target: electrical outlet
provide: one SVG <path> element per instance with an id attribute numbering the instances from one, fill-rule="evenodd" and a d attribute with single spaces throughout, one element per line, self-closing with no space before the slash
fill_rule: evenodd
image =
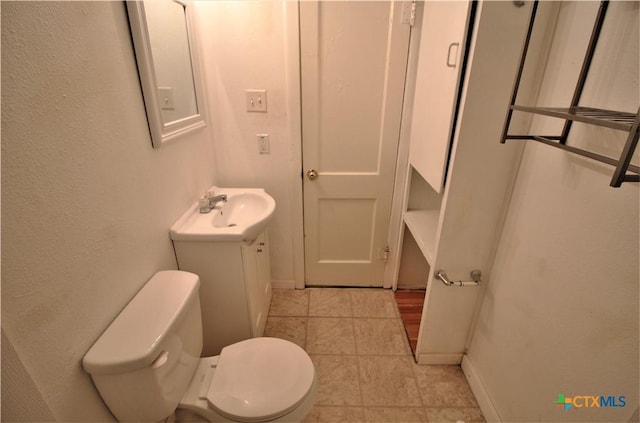
<path id="1" fill-rule="evenodd" d="M 257 135 L 258 143 L 258 150 L 260 154 L 269 154 L 270 152 L 269 135 L 267 134 L 259 134 Z"/>
<path id="2" fill-rule="evenodd" d="M 246 107 L 248 112 L 267 112 L 267 95 L 266 90 L 262 89 L 245 89 L 246 99 Z"/>

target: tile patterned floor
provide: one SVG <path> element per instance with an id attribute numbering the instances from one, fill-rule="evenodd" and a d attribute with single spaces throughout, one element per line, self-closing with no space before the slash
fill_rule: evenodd
<path id="1" fill-rule="evenodd" d="M 269 316 L 266 323 L 265 335 L 287 339 L 303 347 L 312 358 L 319 376 L 319 386 L 315 404 L 305 421 L 310 422 L 452 422 L 463 421 L 467 423 L 484 422 L 484 418 L 459 366 L 433 366 L 417 365 L 413 359 L 392 291 L 379 289 L 352 289 L 310 288 L 303 290 L 274 290 Z"/>

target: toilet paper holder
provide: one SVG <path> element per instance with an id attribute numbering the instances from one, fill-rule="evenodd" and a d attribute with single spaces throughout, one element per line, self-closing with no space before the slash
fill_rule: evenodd
<path id="1" fill-rule="evenodd" d="M 435 277 L 443 282 L 447 286 L 467 287 L 470 286 L 478 286 L 481 281 L 482 273 L 480 270 L 474 270 L 470 272 L 471 281 L 463 281 L 461 280 L 457 281 L 453 281 L 448 278 L 444 270 L 437 270 L 434 274 Z"/>

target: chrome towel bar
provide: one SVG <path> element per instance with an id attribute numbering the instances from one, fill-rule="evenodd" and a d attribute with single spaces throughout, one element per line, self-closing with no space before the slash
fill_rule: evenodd
<path id="1" fill-rule="evenodd" d="M 481 280 L 482 274 L 481 270 L 474 270 L 470 272 L 471 281 L 453 281 L 448 278 L 444 270 L 439 270 L 434 273 L 435 277 L 443 282 L 447 286 L 467 287 L 468 286 L 478 286 Z"/>

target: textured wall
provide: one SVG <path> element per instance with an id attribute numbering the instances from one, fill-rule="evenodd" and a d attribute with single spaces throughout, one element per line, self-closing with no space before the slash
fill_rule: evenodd
<path id="1" fill-rule="evenodd" d="M 233 0 L 212 2 L 202 1 L 195 3 L 200 30 L 200 41 L 202 50 L 209 53 L 203 59 L 211 103 L 212 127 L 216 160 L 220 186 L 264 188 L 275 199 L 277 206 L 269 228 L 272 279 L 277 283 L 292 283 L 294 278 L 294 223 L 297 213 L 301 213 L 301 199 L 296 200 L 293 190 L 296 182 L 300 185 L 300 138 L 292 136 L 291 128 L 300 117 L 289 115 L 289 100 L 299 92 L 299 86 L 289 86 L 288 61 L 292 59 L 287 49 L 288 40 L 286 7 L 283 1 L 250 1 L 240 2 Z M 246 111 L 245 89 L 267 89 L 268 113 L 250 113 Z M 271 154 L 259 154 L 256 134 L 270 134 Z"/>
<path id="2" fill-rule="evenodd" d="M 2 394 L 3 399 L 2 408 L 2 422 L 9 422 L 22 421 L 29 422 L 45 422 L 55 420 L 50 410 L 32 379 L 25 369 L 19 357 L 15 351 L 12 345 L 5 336 L 4 331 L 2 331 L 2 342 L 1 346 L 2 362 Z"/>
<path id="3" fill-rule="evenodd" d="M 157 270 L 177 268 L 167 229 L 198 195 L 215 182 L 212 148 L 208 128 L 152 150 L 123 1 L 121 2 L 2 2 L 2 328 L 8 340 L 55 418 L 62 421 L 102 421 L 112 419 L 80 364 L 85 352 L 134 294 Z M 2 387 L 3 410 L 20 394 Z"/>
<path id="4" fill-rule="evenodd" d="M 468 356 L 503 421 L 628 421 L 638 406 L 639 242 L 638 184 L 628 183 L 617 189 L 608 187 L 613 168 L 544 145 L 527 142 L 496 258 Z M 583 104 L 629 111 L 638 110 L 638 79 L 638 2 L 612 2 L 583 97 Z M 567 2 L 562 5 L 539 99 L 540 105 L 561 106 L 570 102 L 572 88 L 591 27 L 597 2 L 579 5 Z M 615 131 L 589 128 L 576 124 L 569 142 L 594 149 L 620 149 L 621 138 Z M 617 408 L 573 408 L 566 411 L 554 404 L 559 392 L 571 397 L 581 395 L 626 396 L 626 406 Z M 554 122 L 536 120 L 533 128 L 544 133 L 554 132 Z"/>

